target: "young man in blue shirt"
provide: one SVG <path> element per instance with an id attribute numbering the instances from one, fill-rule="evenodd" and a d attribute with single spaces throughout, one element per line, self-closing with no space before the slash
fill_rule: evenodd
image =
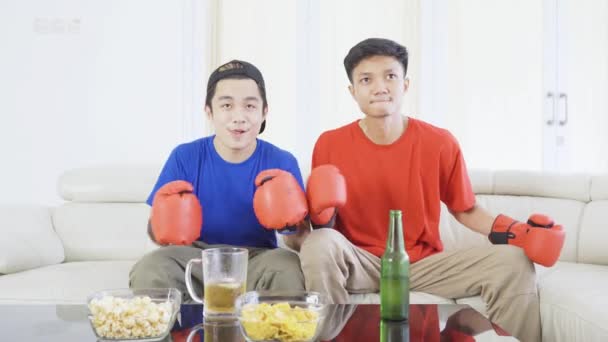
<path id="1" fill-rule="evenodd" d="M 134 288 L 173 287 L 180 289 L 188 301 L 184 275 L 184 270 L 188 261 L 201 256 L 201 250 L 220 245 L 243 246 L 249 249 L 247 290 L 304 290 L 304 281 L 298 256 L 286 249 L 278 248 L 274 227 L 264 227 L 255 215 L 260 213 L 253 206 L 256 190 L 262 187 L 259 174 L 271 170 L 271 175 L 278 176 L 272 183 L 277 184 L 279 189 L 286 189 L 283 180 L 303 194 L 303 182 L 297 161 L 294 155 L 256 137 L 265 130 L 268 107 L 264 81 L 259 70 L 250 63 L 234 60 L 217 68 L 209 77 L 205 110 L 215 129 L 216 134 L 177 146 L 170 155 L 147 201 L 153 208 L 148 231 L 152 239 L 164 246 L 143 257 L 132 269 L 130 275 L 130 286 Z M 311 228 L 306 217 L 306 201 L 297 213 L 291 209 L 272 211 L 271 202 L 264 202 L 265 196 L 259 201 L 263 214 L 279 221 Z M 194 288 L 197 293 L 202 293 L 202 269 L 193 267 Z M 284 235 L 289 246 L 299 246 L 300 233 Z M 169 202 L 166 196 L 180 196 L 178 201 Z M 156 216 L 169 216 L 162 219 Z"/>

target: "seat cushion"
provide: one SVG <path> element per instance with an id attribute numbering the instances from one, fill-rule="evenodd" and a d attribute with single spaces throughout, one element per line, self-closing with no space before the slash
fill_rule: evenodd
<path id="1" fill-rule="evenodd" d="M 456 299 L 456 303 L 460 304 L 464 304 L 468 305 L 483 315 L 483 316 L 488 317 L 486 306 L 485 302 L 482 300 L 481 296 L 475 296 L 471 297 L 467 297 Z"/>
<path id="2" fill-rule="evenodd" d="M 410 294 L 410 304 L 452 304 L 456 302 L 453 300 L 434 295 L 421 292 L 412 291 Z M 380 298 L 379 293 L 368 293 L 364 294 L 350 294 L 350 304 L 380 304 Z"/>
<path id="3" fill-rule="evenodd" d="M 608 266 L 560 262 L 548 272 L 539 278 L 539 287 L 541 314 L 544 341 L 608 341 L 608 296 L 605 291 L 608 286 Z"/>
<path id="4" fill-rule="evenodd" d="M 22 272 L 0 276 L 0 303 L 4 304 L 13 303 L 84 303 L 89 295 L 99 290 L 113 288 L 127 288 L 129 284 L 129 271 L 136 261 L 97 261 L 93 262 L 72 262 L 48 266 Z"/>
<path id="5" fill-rule="evenodd" d="M 410 303 L 413 304 L 453 304 L 456 302 L 452 299 L 446 298 L 435 295 L 422 292 L 412 291 L 410 294 Z"/>

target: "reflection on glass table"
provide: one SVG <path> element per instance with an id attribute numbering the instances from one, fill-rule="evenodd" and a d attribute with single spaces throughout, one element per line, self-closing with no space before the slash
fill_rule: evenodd
<path id="1" fill-rule="evenodd" d="M 405 341 L 436 341 L 440 342 L 449 341 L 517 341 L 508 333 L 473 309 L 465 305 L 410 305 L 410 320 L 405 322 L 384 321 L 380 319 L 379 305 L 369 305 L 328 305 L 327 313 L 321 329 L 320 341 L 336 342 L 357 341 L 378 341 L 382 342 Z M 182 326 L 176 326 L 172 334 L 174 341 L 186 341 L 191 331 L 198 330 L 191 335 L 191 341 L 205 341 L 238 342 L 246 340 L 238 334 L 238 322 L 225 322 L 221 324 L 202 323 L 202 315 L 194 312 L 203 308 L 190 305 L 181 307 L 190 311 L 186 313 L 182 310 Z M 193 321 L 192 317 L 199 318 Z"/>
<path id="2" fill-rule="evenodd" d="M 375 341 L 385 342 L 402 341 L 515 341 L 514 338 L 473 309 L 465 305 L 410 305 L 409 322 L 381 322 L 379 305 L 365 305 L 328 305 L 326 314 L 321 326 L 320 341 L 338 342 Z M 0 305 L 0 340 L 8 341 L 95 341 L 95 337 L 87 317 L 88 311 L 86 305 L 6 305 Z M 187 341 L 190 334 L 190 341 L 220 342 L 245 342 L 238 321 L 210 322 L 203 323 L 203 306 L 198 304 L 182 304 L 178 318 L 170 334 L 162 341 Z"/>
<path id="3" fill-rule="evenodd" d="M 385 321 L 380 319 L 380 309 L 378 305 L 333 305 L 328 307 L 328 313 L 321 337 L 321 341 L 335 342 L 350 341 L 378 341 L 382 342 L 405 341 L 517 341 L 514 337 L 473 309 L 465 305 L 428 305 L 416 304 L 410 306 L 409 321 Z"/>

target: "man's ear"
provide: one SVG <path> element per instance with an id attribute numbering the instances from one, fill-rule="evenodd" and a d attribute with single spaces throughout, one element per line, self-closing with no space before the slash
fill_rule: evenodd
<path id="1" fill-rule="evenodd" d="M 404 92 L 407 92 L 409 88 L 410 80 L 410 79 L 406 77 L 404 80 L 404 89 L 403 87 Z"/>
<path id="2" fill-rule="evenodd" d="M 355 99 L 354 88 L 352 84 L 351 83 L 348 87 L 348 89 L 350 93 L 353 98 L 353 99 L 357 100 Z"/>
<path id="3" fill-rule="evenodd" d="M 262 115 L 264 119 L 266 118 L 268 110 L 268 106 L 267 106 L 265 107 L 264 107 Z"/>
<path id="4" fill-rule="evenodd" d="M 206 104 L 205 109 L 205 111 L 209 119 L 210 118 L 212 117 L 212 111 L 210 107 L 211 106 L 207 106 Z"/>

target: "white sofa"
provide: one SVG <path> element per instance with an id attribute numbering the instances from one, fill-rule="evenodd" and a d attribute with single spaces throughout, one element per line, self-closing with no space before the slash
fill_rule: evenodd
<path id="1" fill-rule="evenodd" d="M 82 303 L 91 292 L 106 288 L 128 287 L 128 272 L 137 259 L 157 246 L 148 239 L 146 229 L 149 208 L 144 202 L 161 168 L 153 166 L 114 166 L 67 171 L 59 180 L 58 189 L 65 203 L 52 208 L 33 206 L 0 207 L 0 232 L 3 237 L 0 244 L 0 303 Z M 563 175 L 508 171 L 471 171 L 471 178 L 479 203 L 494 213 L 504 213 L 523 220 L 532 212 L 546 213 L 565 226 L 567 238 L 559 263 L 550 269 L 537 267 L 544 341 L 608 341 L 608 176 Z M 489 243 L 486 238 L 459 225 L 443 208 L 441 223 L 441 233 L 446 249 Z M 450 299 L 414 291 L 411 296 L 411 303 L 466 303 L 485 314 L 485 306 L 479 297 Z M 355 295 L 350 299 L 356 303 L 378 303 L 378 294 Z"/>

